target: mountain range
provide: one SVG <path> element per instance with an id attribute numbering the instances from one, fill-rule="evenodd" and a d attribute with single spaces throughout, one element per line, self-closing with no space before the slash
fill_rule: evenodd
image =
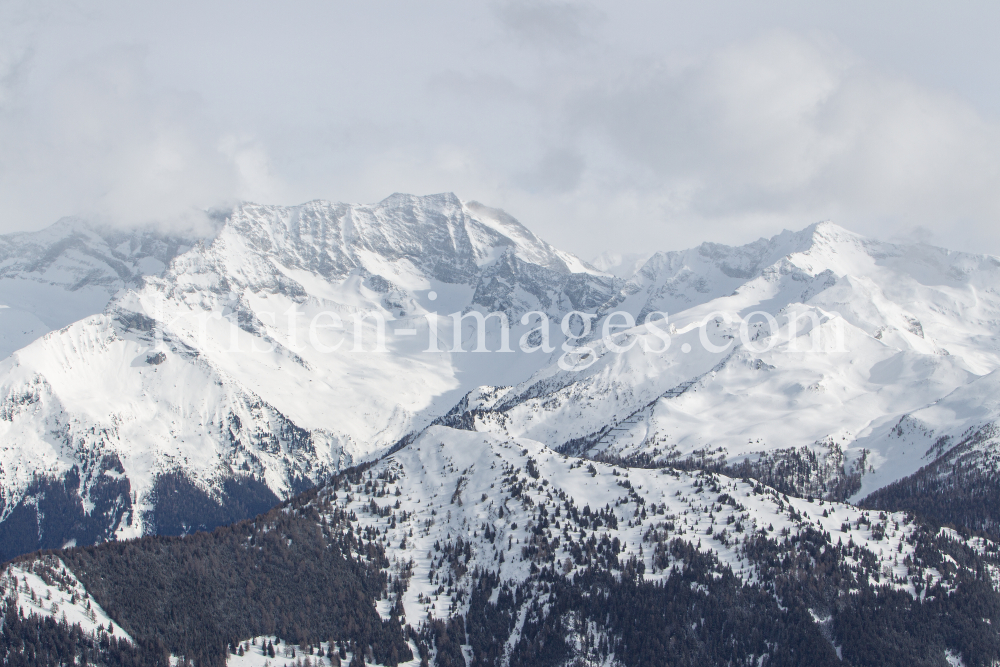
<path id="1" fill-rule="evenodd" d="M 987 664 L 1000 646 L 987 621 L 1000 602 L 995 590 L 1000 514 L 1000 258 L 873 240 L 826 221 L 738 247 L 705 242 L 695 249 L 584 261 L 544 242 L 505 212 L 447 194 L 422 197 L 396 194 L 372 206 L 314 202 L 292 207 L 240 204 L 204 239 L 105 229 L 68 219 L 40 232 L 0 237 L 0 416 L 0 556 L 17 559 L 0 579 L 23 616 L 57 617 L 41 596 L 54 594 L 95 639 L 113 627 L 123 643 L 84 649 L 158 665 L 156 655 L 193 656 L 207 664 L 263 664 L 275 642 L 337 659 L 447 664 L 642 664 L 648 652 L 722 665 L 721 645 L 733 645 L 730 664 L 864 664 L 876 638 L 857 633 L 854 623 L 876 611 L 886 619 L 962 617 L 962 632 L 885 639 L 898 649 L 928 655 L 926 664 Z M 159 585 L 183 601 L 183 571 L 161 559 L 200 545 L 208 572 L 228 558 L 237 535 L 255 545 L 270 530 L 297 536 L 259 548 L 288 560 L 298 544 L 340 552 L 368 597 L 349 603 L 376 620 L 350 626 L 310 608 L 293 623 L 276 574 L 204 587 L 221 600 L 263 589 L 280 601 L 229 619 L 225 632 L 202 634 L 169 625 L 192 609 L 131 604 L 154 595 L 134 565 L 142 561 L 165 577 Z M 662 651 L 583 601 L 603 595 L 612 607 L 635 595 L 661 596 L 678 582 L 705 594 L 659 631 Z M 738 637 L 733 628 L 755 627 L 753 608 L 775 614 L 774 632 Z M 341 600 L 339 583 L 300 595 Z M 811 589 L 793 574 L 821 568 Z M 722 619 L 725 598 L 746 615 Z M 578 606 L 559 607 L 555 590 Z"/>

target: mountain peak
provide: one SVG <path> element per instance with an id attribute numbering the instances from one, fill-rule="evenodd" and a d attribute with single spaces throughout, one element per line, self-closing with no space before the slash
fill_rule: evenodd
<path id="1" fill-rule="evenodd" d="M 304 270 L 328 278 L 343 278 L 354 271 L 382 275 L 418 272 L 425 277 L 451 284 L 474 282 L 480 270 L 511 252 L 524 262 L 562 273 L 601 273 L 576 257 L 548 245 L 506 212 L 474 202 L 463 203 L 453 192 L 423 196 L 396 193 L 377 203 L 365 205 L 315 201 L 295 206 L 270 206 L 247 203 L 236 207 L 213 246 L 215 256 L 228 267 L 225 272 L 249 278 L 251 283 L 263 284 L 272 278 L 271 259 L 287 269 Z"/>
<path id="2" fill-rule="evenodd" d="M 814 223 L 795 234 L 811 245 L 824 244 L 830 244 L 873 245 L 884 245 L 884 243 L 870 238 L 841 226 L 831 221 L 827 220 Z"/>
<path id="3" fill-rule="evenodd" d="M 799 233 L 804 234 L 832 236 L 855 237 L 865 238 L 863 236 L 837 224 L 830 220 L 823 220 L 811 224 L 806 227 Z"/>
<path id="4" fill-rule="evenodd" d="M 413 205 L 447 207 L 447 206 L 458 207 L 462 207 L 462 201 L 452 192 L 448 192 L 425 195 L 418 195 L 397 192 L 390 195 L 379 202 L 375 206 L 381 208 L 388 208 L 397 207 L 401 205 Z"/>

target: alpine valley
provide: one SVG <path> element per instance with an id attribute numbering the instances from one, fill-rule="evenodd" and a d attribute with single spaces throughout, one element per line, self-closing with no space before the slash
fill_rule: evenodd
<path id="1" fill-rule="evenodd" d="M 240 205 L 220 218 L 212 234 L 179 236 L 141 229 L 121 231 L 66 219 L 41 232 L 0 236 L 0 396 L 1 661 L 10 665 L 647 665 L 1000 665 L 1000 258 L 873 240 L 826 222 L 736 247 L 707 243 L 691 250 L 599 258 L 592 264 L 550 246 L 504 212 L 448 194 L 421 197 L 396 194 L 377 204 Z"/>

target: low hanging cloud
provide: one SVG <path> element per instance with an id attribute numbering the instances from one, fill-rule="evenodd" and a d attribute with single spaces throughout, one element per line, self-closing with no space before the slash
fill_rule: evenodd
<path id="1" fill-rule="evenodd" d="M 249 5 L 235 16 L 224 7 L 193 22 L 165 25 L 144 15 L 150 8 L 109 0 L 103 11 L 67 3 L 27 3 L 0 5 L 0 232 L 43 227 L 64 215 L 80 215 L 120 225 L 155 224 L 180 230 L 205 224 L 207 211 L 245 200 L 289 205 L 317 198 L 357 202 L 376 201 L 395 191 L 426 193 L 448 191 L 506 209 L 552 243 L 589 258 L 605 250 L 634 251 L 687 247 L 705 240 L 739 243 L 825 219 L 873 236 L 898 237 L 1000 255 L 1000 124 L 957 96 L 887 72 L 848 49 L 833 34 L 751 30 L 698 52 L 632 44 L 628 22 L 581 2 L 444 3 L 438 13 L 417 11 L 384 17 L 366 4 L 346 9 L 316 2 L 309 25 Z M 212 76 L 195 76 L 190 67 L 210 64 Z M 213 33 L 212 20 L 228 22 Z"/>
<path id="2" fill-rule="evenodd" d="M 494 6 L 495 15 L 504 29 L 515 39 L 536 48 L 549 49 L 573 49 L 589 40 L 591 28 L 600 21 L 602 15 L 593 7 L 583 2 L 569 2 L 526 0 L 509 0 Z"/>
<path id="3" fill-rule="evenodd" d="M 612 63 L 596 62 L 608 52 L 574 46 L 572 59 L 556 61 L 545 57 L 531 82 L 482 74 L 438 76 L 432 83 L 434 94 L 458 99 L 470 117 L 481 111 L 481 131 L 489 140 L 467 137 L 452 148 L 463 156 L 461 169 L 451 170 L 421 154 L 422 143 L 405 150 L 426 185 L 447 184 L 461 194 L 503 206 L 555 244 L 591 257 L 610 247 L 623 251 L 686 247 L 708 240 L 737 244 L 827 218 L 864 234 L 897 240 L 934 243 L 962 250 L 1000 253 L 1000 126 L 955 95 L 883 73 L 854 54 L 829 35 L 775 31 L 678 64 L 664 59 L 623 57 Z M 517 40 L 537 39 L 539 52 L 551 48 L 543 22 L 520 30 Z M 406 174 L 388 167 L 371 172 L 381 178 L 389 172 L 406 181 Z M 506 125 L 497 109 L 517 119 Z"/>
<path id="4" fill-rule="evenodd" d="M 33 67 L 29 52 L 3 84 L 9 103 L 3 107 L 0 125 L 2 226 L 8 230 L 36 226 L 38 219 L 52 221 L 65 215 L 77 215 L 107 224 L 122 226 L 154 225 L 177 230 L 205 232 L 209 223 L 205 211 L 234 202 L 246 195 L 278 194 L 265 152 L 251 140 L 240 139 L 213 124 L 198 95 L 150 87 L 143 47 L 121 46 L 100 51 L 76 60 L 44 81 L 28 79 Z"/>

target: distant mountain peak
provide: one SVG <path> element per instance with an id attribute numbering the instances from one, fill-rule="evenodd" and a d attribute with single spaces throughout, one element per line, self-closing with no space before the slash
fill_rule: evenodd
<path id="1" fill-rule="evenodd" d="M 178 476 L 221 507 L 230 493 L 289 494 L 348 464 L 383 453 L 449 414 L 449 424 L 611 455 L 692 456 L 710 445 L 722 461 L 805 447 L 833 457 L 812 489 L 853 474 L 847 469 L 882 427 L 1000 367 L 1000 261 L 990 258 L 872 240 L 826 221 L 736 246 L 708 242 L 687 250 L 654 253 L 637 271 L 618 271 L 630 258 L 605 254 L 596 267 L 548 244 L 507 213 L 448 193 L 420 196 L 397 193 L 371 205 L 316 200 L 289 207 L 245 202 L 232 209 L 214 237 L 188 240 L 142 232 L 105 232 L 83 221 L 64 220 L 41 235 L 0 236 L 0 322 L 22 337 L 0 341 L 19 352 L 0 367 L 0 439 L 12 445 L 0 457 L 0 490 L 4 507 L 35 511 L 24 470 L 46 469 L 56 484 L 70 483 L 74 464 L 89 475 L 79 488 L 81 517 L 101 476 L 129 480 L 109 502 L 135 508 L 155 506 Z M 140 533 L 168 523 L 165 517 L 145 519 L 137 510 L 100 530 Z M 593 322 L 589 335 L 573 344 L 562 329 L 574 310 Z M 612 313 L 622 341 L 643 341 L 620 354 L 603 338 Z M 592 365 L 566 370 L 563 344 L 580 346 Z M 698 329 L 708 324 L 727 354 L 709 354 Z M 669 347 L 640 323 L 665 316 Z M 904 475 L 884 448 L 867 465 Z M 488 317 L 492 328 L 480 344 L 478 328 Z M 839 328 L 846 351 L 828 340 Z M 18 305 L 35 299 L 37 316 Z M 515 388 L 505 391 L 474 392 L 482 386 Z M 788 323 L 793 315 L 803 317 L 793 334 Z M 547 317 L 551 341 L 538 328 Z"/>
<path id="2" fill-rule="evenodd" d="M 236 207 L 209 251 L 230 267 L 229 272 L 253 283 L 266 282 L 273 269 L 259 261 L 266 257 L 289 269 L 309 271 L 329 278 L 342 278 L 357 270 L 378 275 L 404 261 L 428 277 L 451 283 L 473 282 L 479 271 L 510 251 L 522 261 L 564 274 L 577 273 L 602 274 L 587 263 L 546 243 L 505 212 L 473 202 L 464 203 L 451 193 L 425 196 L 395 194 L 373 205 L 336 203 L 318 200 L 295 206 L 276 206 L 245 203 Z"/>

